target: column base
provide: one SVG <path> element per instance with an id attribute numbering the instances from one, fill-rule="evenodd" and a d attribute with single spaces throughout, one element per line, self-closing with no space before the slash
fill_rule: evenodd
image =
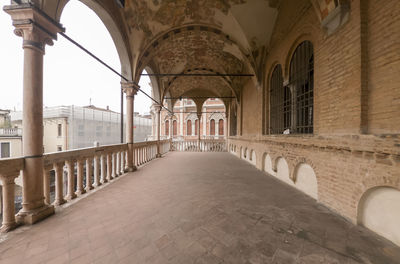
<path id="1" fill-rule="evenodd" d="M 163 156 L 159 153 L 157 153 L 156 156 L 156 158 L 161 158 Z"/>
<path id="2" fill-rule="evenodd" d="M 76 195 L 81 195 L 86 193 L 86 190 L 84 189 L 80 190 L 75 192 Z"/>
<path id="3" fill-rule="evenodd" d="M 85 188 L 86 192 L 90 192 L 89 191 L 94 189 L 94 187 L 92 186 L 88 187 Z"/>
<path id="4" fill-rule="evenodd" d="M 104 179 L 101 183 L 103 184 L 108 183 L 108 179 Z"/>
<path id="5" fill-rule="evenodd" d="M 128 172 L 133 172 L 137 170 L 137 168 L 134 164 L 133 167 L 129 168 L 126 168 L 125 171 Z"/>
<path id="6" fill-rule="evenodd" d="M 74 192 L 73 194 L 69 195 L 66 196 L 66 200 L 69 201 L 73 200 L 73 199 L 77 198 L 77 196 Z"/>
<path id="7" fill-rule="evenodd" d="M 63 199 L 61 200 L 55 200 L 53 203 L 54 206 L 59 206 L 67 202 L 65 201 L 67 200 Z"/>
<path id="8" fill-rule="evenodd" d="M 27 224 L 31 225 L 40 221 L 55 213 L 54 206 L 52 205 L 45 205 L 41 207 L 31 211 L 25 212 L 21 212 L 20 210 L 16 216 L 16 220 L 18 224 Z"/>
<path id="9" fill-rule="evenodd" d="M 9 223 L 11 224 L 6 224 L 2 225 L 0 229 L 0 233 L 6 233 L 13 230 L 13 229 L 17 228 L 20 224 L 16 223 Z"/>

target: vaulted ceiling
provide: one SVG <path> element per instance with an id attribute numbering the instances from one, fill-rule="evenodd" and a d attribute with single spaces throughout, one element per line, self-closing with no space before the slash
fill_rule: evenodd
<path id="1" fill-rule="evenodd" d="M 173 97 L 178 97 L 183 95 L 200 94 L 207 96 L 229 96 L 238 97 L 245 82 L 250 81 L 258 82 L 261 78 L 261 73 L 260 69 L 264 59 L 278 13 L 279 0 L 126 0 L 124 8 L 117 5 L 115 0 L 80 0 L 96 12 L 109 30 L 116 44 L 122 64 L 122 72 L 137 82 L 143 70 L 150 68 L 152 73 L 173 74 L 180 74 L 180 76 L 158 76 L 151 79 L 156 81 L 160 97 L 164 97 L 168 94 Z M 68 0 L 30 0 L 50 16 L 58 21 Z M 181 76 L 188 73 L 195 74 L 221 74 L 226 75 L 253 74 L 255 77 L 231 76 L 218 77 L 208 76 Z"/>

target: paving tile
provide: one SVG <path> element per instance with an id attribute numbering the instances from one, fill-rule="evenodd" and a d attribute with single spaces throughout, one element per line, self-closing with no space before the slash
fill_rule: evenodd
<path id="1" fill-rule="evenodd" d="M 7 234 L 5 240 L 0 243 L 0 264 L 25 263 L 75 263 L 184 264 L 199 263 L 288 264 L 292 263 L 301 264 L 400 264 L 400 248 L 362 227 L 355 226 L 331 212 L 308 197 L 258 170 L 251 165 L 227 153 L 170 153 L 161 159 L 157 159 L 136 171 L 119 178 L 107 186 L 67 207 L 57 210 L 57 214 L 33 226 L 23 226 Z"/>

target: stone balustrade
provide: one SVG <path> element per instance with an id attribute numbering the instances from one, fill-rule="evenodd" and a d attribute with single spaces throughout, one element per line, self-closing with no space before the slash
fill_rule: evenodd
<path id="1" fill-rule="evenodd" d="M 219 139 L 215 140 L 211 139 L 191 140 L 184 140 L 172 141 L 171 146 L 171 151 L 179 151 L 200 152 L 223 152 L 227 151 L 226 146 L 226 141 L 223 139 Z"/>
<path id="2" fill-rule="evenodd" d="M 0 179 L 2 183 L 2 200 L 3 204 L 1 208 L 2 208 L 2 225 L 0 229 L 0 232 L 7 232 L 15 228 L 17 225 L 15 217 L 15 205 L 14 201 L 15 187 L 15 179 L 20 175 L 20 171 L 24 168 L 24 158 L 17 158 L 15 159 L 0 159 Z"/>
<path id="3" fill-rule="evenodd" d="M 59 206 L 72 200 L 96 188 L 109 182 L 127 172 L 127 160 L 128 144 L 111 145 L 52 153 L 44 154 L 44 182 L 43 186 L 45 203 L 49 205 Z M 3 187 L 2 198 L 3 203 L 2 210 L 3 221 L 0 232 L 8 232 L 17 226 L 15 215 L 14 193 L 15 185 L 15 178 L 19 177 L 20 173 L 24 168 L 24 158 L 12 158 L 10 159 L 0 159 L 0 178 Z M 133 164 L 138 167 L 156 158 L 157 152 L 157 145 L 160 144 L 160 154 L 164 154 L 170 150 L 170 140 L 164 140 L 162 141 L 152 141 L 137 143 L 133 143 Z"/>

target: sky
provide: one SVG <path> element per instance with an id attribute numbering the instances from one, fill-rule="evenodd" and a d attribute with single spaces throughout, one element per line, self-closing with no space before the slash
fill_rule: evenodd
<path id="1" fill-rule="evenodd" d="M 74 105 L 81 106 L 92 104 L 98 107 L 106 108 L 108 105 L 112 111 L 120 112 L 120 83 L 122 79 L 58 34 L 58 39 L 53 46 L 46 46 L 46 53 L 44 57 L 44 73 L 43 80 L 44 106 Z M 77 0 L 71 0 L 65 8 L 61 18 L 61 23 L 66 29 L 66 34 L 104 61 L 120 73 L 121 67 L 117 51 L 111 37 L 103 23 L 92 10 Z M 22 110 L 22 93 L 23 59 L 22 38 L 16 36 L 13 32 L 11 17 L 0 9 L 0 34 L 1 38 L 0 59 L 0 109 Z M 139 92 L 135 99 L 135 112 L 145 113 L 150 112 L 151 100 Z M 151 96 L 150 78 L 143 76 L 139 83 L 142 89 Z M 124 99 L 124 109 L 126 104 Z"/>

